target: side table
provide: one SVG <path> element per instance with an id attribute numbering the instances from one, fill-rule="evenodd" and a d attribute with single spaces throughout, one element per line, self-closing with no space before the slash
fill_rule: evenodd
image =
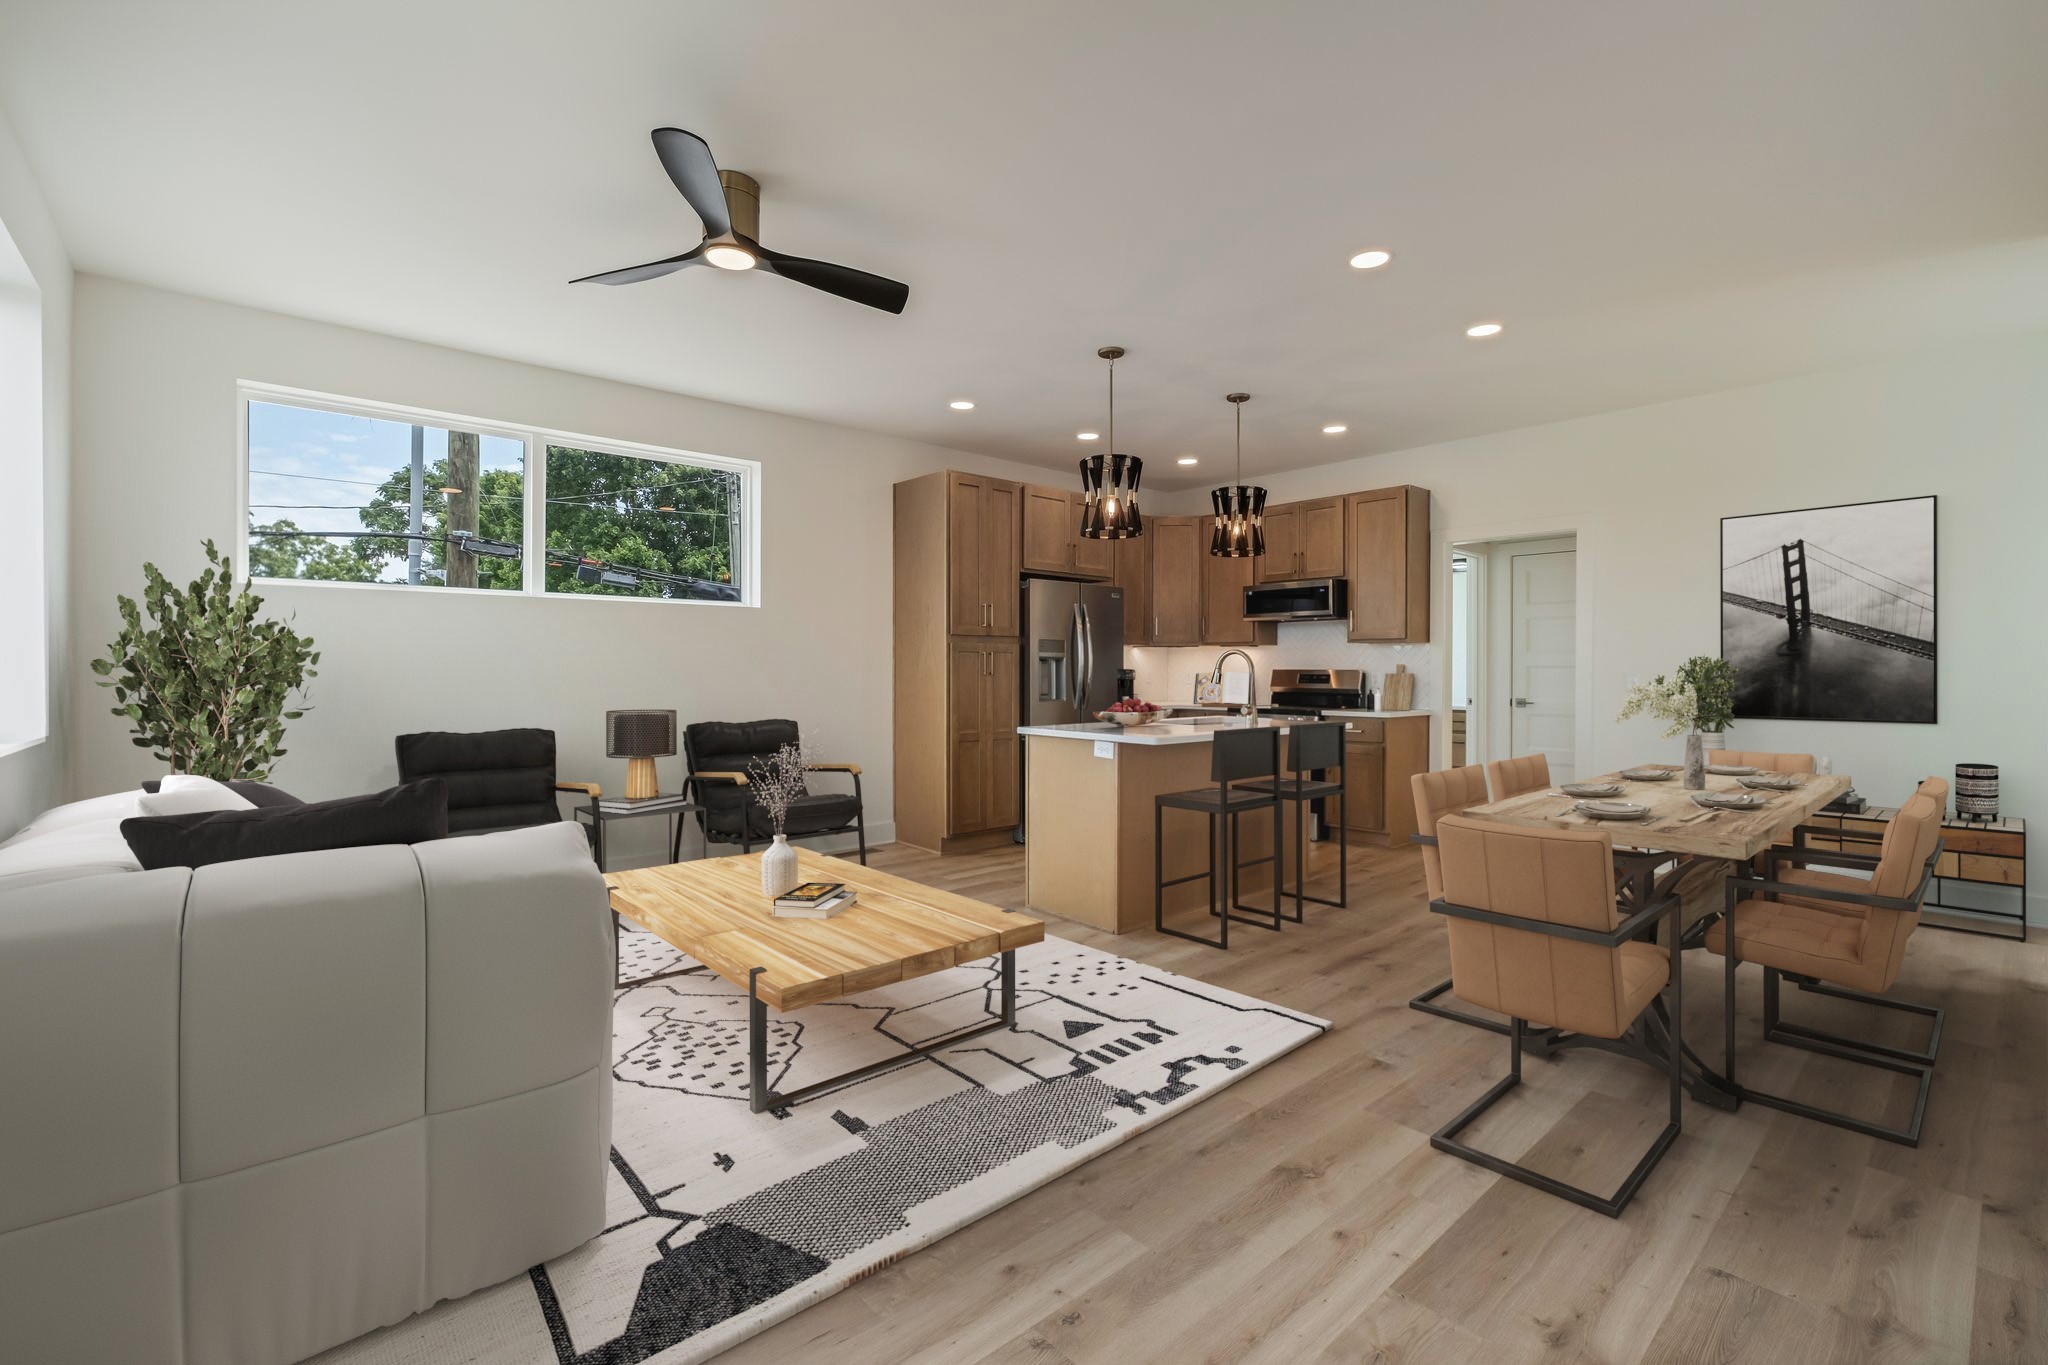
<path id="1" fill-rule="evenodd" d="M 577 812 L 591 821 L 594 858 L 601 873 L 606 870 L 606 850 L 605 827 L 609 821 L 657 815 L 668 817 L 671 823 L 671 863 L 680 862 L 680 844 L 684 825 L 689 815 L 704 810 L 701 805 L 690 800 L 686 793 L 678 793 L 635 799 L 619 797 L 604 797 L 591 800 Z"/>
<path id="2" fill-rule="evenodd" d="M 2008 816 L 1993 820 L 1975 820 L 1947 815 L 1942 826 L 1943 852 L 1935 867 L 1935 886 L 1923 909 L 1951 916 L 1966 916 L 1970 919 L 1956 923 L 1927 917 L 1923 922 L 1930 927 L 2027 941 L 2026 821 Z M 1861 851 L 1880 838 L 1897 808 L 1869 806 L 1858 814 L 1846 815 L 1817 812 L 1806 824 L 1843 830 L 1844 840 L 1834 842 L 1819 834 L 1805 836 L 1812 846 Z M 2010 888 L 2018 897 L 2012 909 L 1952 903 L 1947 899 L 1948 883 L 1954 882 Z M 2015 924 L 2018 932 L 1985 926 L 1985 920 Z"/>

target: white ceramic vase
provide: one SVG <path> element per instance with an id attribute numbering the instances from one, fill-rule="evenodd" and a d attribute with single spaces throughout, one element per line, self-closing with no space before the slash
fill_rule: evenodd
<path id="1" fill-rule="evenodd" d="M 797 854 L 784 834 L 776 834 L 771 845 L 762 855 L 762 891 L 771 898 L 782 896 L 800 884 L 802 877 Z"/>

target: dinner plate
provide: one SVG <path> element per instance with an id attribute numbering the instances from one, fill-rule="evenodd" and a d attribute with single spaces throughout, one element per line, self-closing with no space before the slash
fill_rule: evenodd
<path id="1" fill-rule="evenodd" d="M 1745 776 L 1757 774 L 1760 770 L 1753 766 L 1725 764 L 1711 764 L 1706 766 L 1706 772 L 1716 775 L 1729 776 Z"/>
<path id="2" fill-rule="evenodd" d="M 1608 782 L 1563 784 L 1559 789 L 1563 794 L 1575 797 L 1596 798 L 1619 796 L 1624 789 L 1623 784 Z"/>
<path id="3" fill-rule="evenodd" d="M 1622 769 L 1621 776 L 1632 781 L 1651 782 L 1670 780 L 1674 775 L 1673 770 L 1662 768 L 1643 768 Z"/>
<path id="4" fill-rule="evenodd" d="M 1618 801 L 1594 800 L 1583 800 L 1575 803 L 1574 810 L 1591 818 L 1601 820 L 1639 820 L 1649 815 L 1649 808 L 1640 804 Z"/>
<path id="5" fill-rule="evenodd" d="M 1801 785 L 1798 779 L 1790 775 L 1776 774 L 1760 774 L 1756 776 L 1738 778 L 1739 784 L 1744 787 L 1757 790 L 1780 791 L 1791 791 Z"/>
<path id="6" fill-rule="evenodd" d="M 1702 792 L 1691 793 L 1691 799 L 1695 804 L 1709 809 L 1748 810 L 1762 809 L 1769 799 L 1753 792 L 1740 793 L 1726 792 Z"/>

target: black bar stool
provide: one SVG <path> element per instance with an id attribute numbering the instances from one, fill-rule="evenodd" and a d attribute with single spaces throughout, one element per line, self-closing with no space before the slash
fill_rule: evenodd
<path id="1" fill-rule="evenodd" d="M 1279 777 L 1245 782 L 1244 789 L 1273 792 L 1279 800 L 1296 803 L 1296 883 L 1293 893 L 1296 914 L 1285 918 L 1294 923 L 1303 923 L 1304 901 L 1343 909 L 1348 902 L 1348 830 L 1344 818 L 1337 821 L 1340 848 L 1339 893 L 1335 900 L 1305 894 L 1307 829 L 1311 801 L 1337 798 L 1346 817 L 1349 813 L 1344 776 L 1344 738 L 1346 727 L 1341 721 L 1292 726 L 1289 732 L 1288 769 Z M 1335 771 L 1334 779 L 1310 776 Z M 1257 911 L 1255 907 L 1236 905 L 1237 909 Z M 1276 880 L 1283 869 L 1275 867 Z"/>
<path id="2" fill-rule="evenodd" d="M 1277 729 L 1217 730 L 1213 739 L 1211 775 L 1216 787 L 1161 794 L 1155 798 L 1155 929 L 1161 933 L 1220 948 L 1228 947 L 1228 923 L 1234 921 L 1277 931 L 1281 926 L 1282 808 L 1274 793 L 1231 784 L 1248 778 L 1278 779 L 1279 752 Z M 1163 817 L 1167 808 L 1197 811 L 1208 817 L 1209 860 L 1204 872 L 1168 880 L 1164 874 Z M 1207 878 L 1210 915 L 1218 920 L 1218 937 L 1211 938 L 1167 927 L 1164 920 L 1164 892 L 1168 887 Z M 1241 814 L 1271 808 L 1274 816 L 1273 857 L 1241 864 L 1235 861 L 1236 821 Z M 1236 915 L 1238 871 L 1267 861 L 1274 862 L 1274 902 L 1270 915 L 1247 906 L 1258 918 Z M 1218 825 L 1222 830 L 1221 861 L 1218 857 Z M 1219 899 L 1219 880 L 1226 881 Z"/>

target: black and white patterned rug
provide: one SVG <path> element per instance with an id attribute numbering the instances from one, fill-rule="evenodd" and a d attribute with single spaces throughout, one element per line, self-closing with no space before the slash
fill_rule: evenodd
<path id="1" fill-rule="evenodd" d="M 746 995 L 714 977 L 693 974 L 620 990 L 615 1009 L 615 1094 L 609 1226 L 596 1240 L 524 1276 L 450 1302 L 321 1355 L 323 1365 L 420 1365 L 480 1361 L 535 1365 L 681 1365 L 704 1360 L 908 1253 L 992 1212 L 1321 1034 L 1327 1022 L 1056 938 L 1018 952 L 1018 1029 L 996 1032 L 783 1111 L 754 1114 L 747 1104 Z M 771 1017 L 771 1085 L 785 1092 L 962 1029 L 998 1004 L 994 960 L 908 981 L 852 999 Z M 630 931 L 621 942 L 621 979 L 629 982 L 688 962 L 655 936 Z"/>

